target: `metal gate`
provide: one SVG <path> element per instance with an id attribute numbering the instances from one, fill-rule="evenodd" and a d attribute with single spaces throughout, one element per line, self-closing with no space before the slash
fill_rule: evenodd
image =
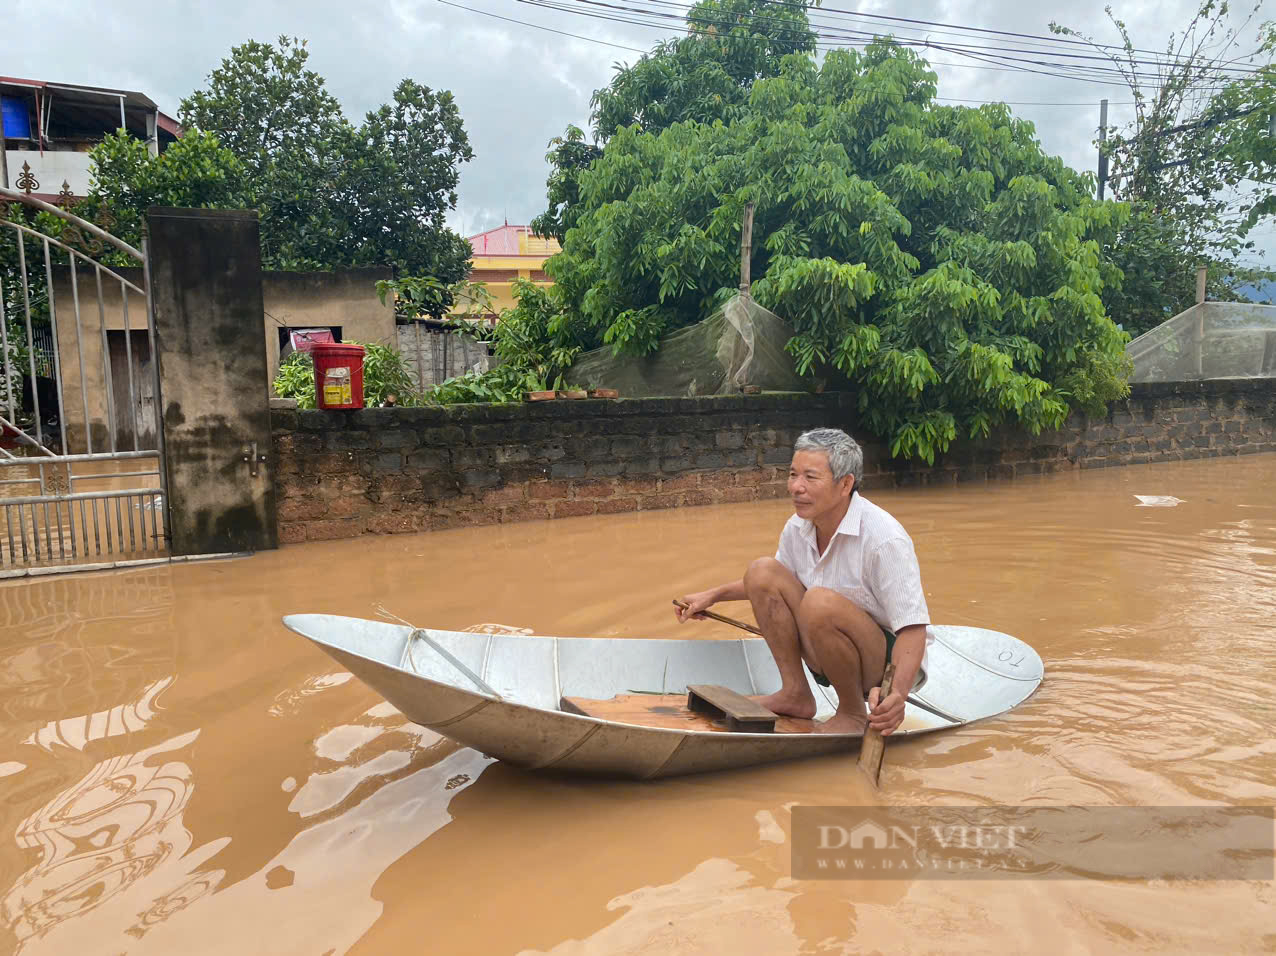
<path id="1" fill-rule="evenodd" d="M 0 576 L 39 568 L 48 570 L 152 560 L 167 554 L 165 476 L 158 416 L 159 381 L 145 254 L 68 210 L 73 200 L 64 188 L 62 209 L 30 195 L 38 185 L 26 170 L 16 183 L 26 191 L 0 190 L 0 478 Z M 129 266 L 102 264 L 104 254 Z"/>

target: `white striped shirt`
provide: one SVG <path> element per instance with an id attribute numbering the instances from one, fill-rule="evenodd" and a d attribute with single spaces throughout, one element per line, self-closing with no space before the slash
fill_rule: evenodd
<path id="1" fill-rule="evenodd" d="M 795 514 L 789 519 L 781 533 L 776 560 L 792 571 L 805 588 L 822 587 L 833 590 L 849 599 L 871 616 L 879 625 L 893 632 L 911 625 L 931 623 L 921 583 L 920 570 L 911 539 L 900 523 L 887 512 L 856 492 L 846 514 L 822 555 L 818 551 L 815 526 L 812 522 Z M 932 639 L 928 629 L 927 644 Z"/>

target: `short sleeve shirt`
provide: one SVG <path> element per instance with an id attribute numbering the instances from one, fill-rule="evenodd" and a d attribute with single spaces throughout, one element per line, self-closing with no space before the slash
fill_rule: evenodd
<path id="1" fill-rule="evenodd" d="M 805 588 L 822 587 L 831 589 L 853 601 L 881 626 L 893 632 L 911 625 L 930 625 L 930 618 L 921 582 L 920 570 L 911 539 L 899 522 L 887 512 L 856 493 L 845 516 L 822 555 L 818 553 L 814 523 L 796 515 L 790 518 L 781 533 L 776 560 L 792 571 Z"/>

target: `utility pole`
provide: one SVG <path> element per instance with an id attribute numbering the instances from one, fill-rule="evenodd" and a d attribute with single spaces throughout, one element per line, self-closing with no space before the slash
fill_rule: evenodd
<path id="1" fill-rule="evenodd" d="M 754 203 L 750 202 L 745 205 L 742 223 L 740 283 L 739 288 L 740 294 L 746 296 L 750 295 L 751 277 L 750 272 L 752 241 L 752 233 L 754 210 Z"/>
<path id="2" fill-rule="evenodd" d="M 1100 106 L 1098 173 L 1098 192 L 1097 197 L 1101 202 L 1105 197 L 1105 189 L 1108 173 L 1108 157 L 1103 148 L 1107 138 L 1106 132 L 1108 111 L 1108 99 L 1102 99 Z"/>

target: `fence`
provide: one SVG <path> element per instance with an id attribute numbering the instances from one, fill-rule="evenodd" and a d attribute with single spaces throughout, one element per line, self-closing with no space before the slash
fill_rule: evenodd
<path id="1" fill-rule="evenodd" d="M 488 347 L 470 336 L 450 331 L 427 321 L 414 321 L 397 325 L 398 347 L 418 388 L 426 389 L 472 370 L 487 371 L 492 365 Z"/>

